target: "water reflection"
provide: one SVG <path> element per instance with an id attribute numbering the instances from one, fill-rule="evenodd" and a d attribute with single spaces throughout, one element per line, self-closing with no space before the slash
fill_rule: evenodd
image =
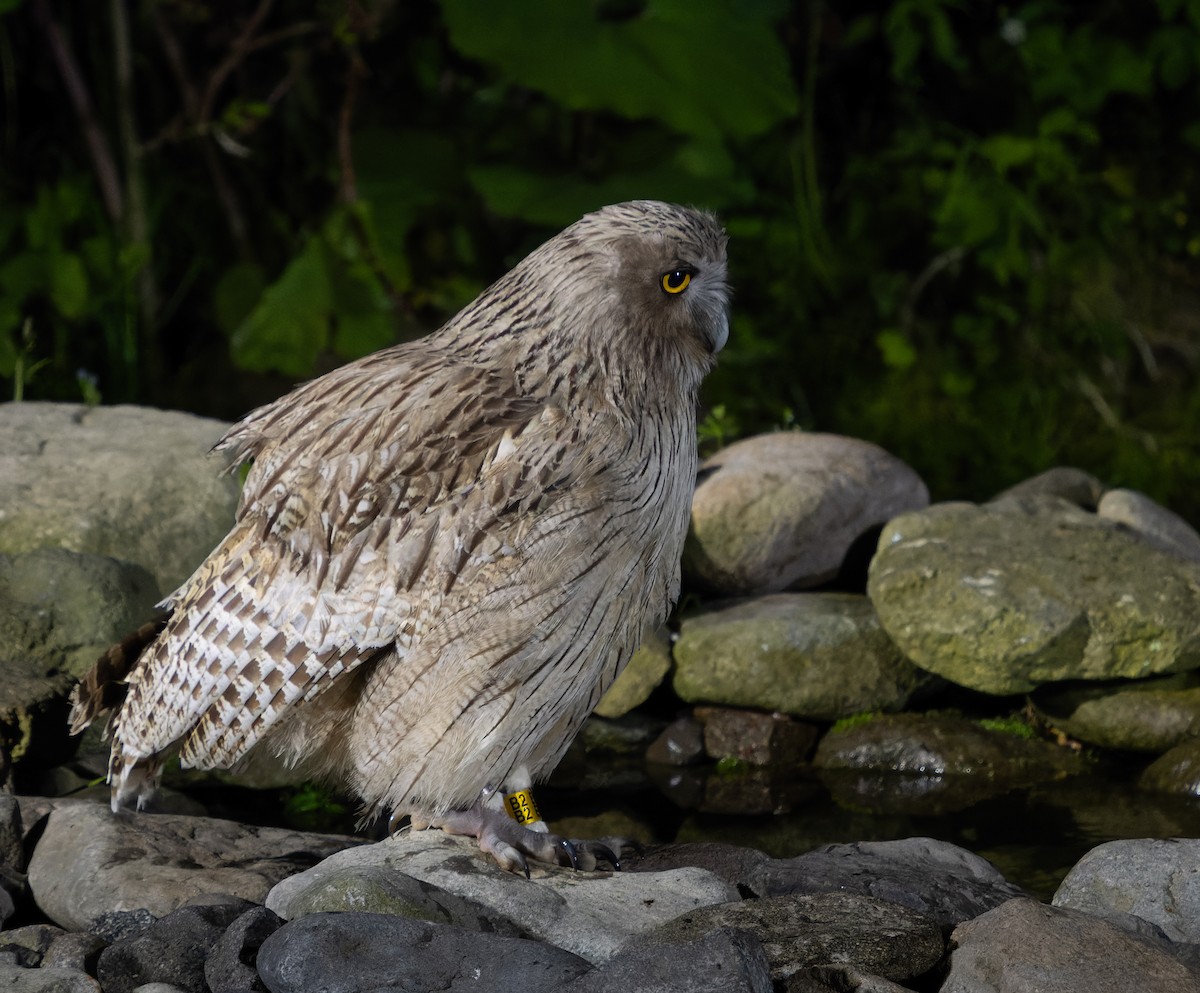
<path id="1" fill-rule="evenodd" d="M 757 848 L 775 857 L 793 857 L 824 844 L 928 836 L 956 844 L 989 859 L 1009 880 L 1048 901 L 1069 869 L 1092 847 L 1117 838 L 1200 837 L 1200 799 L 1138 791 L 1120 770 L 1019 787 L 980 778 L 844 772 L 815 774 L 809 769 L 776 775 L 760 768 L 723 776 L 713 769 L 652 767 L 638 771 L 625 764 L 618 775 L 620 787 L 597 790 L 599 773 L 593 768 L 591 789 L 563 788 L 547 791 L 543 808 L 578 814 L 619 810 L 643 827 L 646 841 L 719 841 Z"/>

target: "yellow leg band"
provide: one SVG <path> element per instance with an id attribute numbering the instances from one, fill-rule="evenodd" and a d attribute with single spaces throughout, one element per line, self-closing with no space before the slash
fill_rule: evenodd
<path id="1" fill-rule="evenodd" d="M 525 825 L 541 820 L 541 816 L 531 790 L 520 790 L 504 796 L 505 807 L 510 816 L 520 824 Z"/>

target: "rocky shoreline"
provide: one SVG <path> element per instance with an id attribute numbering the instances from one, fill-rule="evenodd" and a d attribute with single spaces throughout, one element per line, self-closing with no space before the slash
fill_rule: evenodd
<path id="1" fill-rule="evenodd" d="M 33 847 L 25 876 L 9 870 L 8 892 L 49 919 L 0 931 L 0 984 L 9 989 L 222 993 L 457 989 L 603 991 L 1007 991 L 1192 991 L 1200 989 L 1200 889 L 1194 882 L 1200 840 L 1111 842 L 1092 851 L 1072 870 L 1049 905 L 1033 900 L 986 861 L 958 847 L 926 838 L 825 846 L 793 858 L 772 859 L 752 849 L 714 843 L 666 845 L 629 857 L 621 873 L 535 865 L 532 880 L 499 870 L 472 842 L 435 832 L 403 833 L 382 842 L 263 828 L 183 814 L 112 815 L 101 801 L 0 797 L 6 840 Z"/>
<path id="2" fill-rule="evenodd" d="M 66 691 L 101 651 L 141 622 L 227 529 L 238 485 L 203 455 L 226 426 L 187 415 L 136 408 L 0 404 L 0 759 L 8 793 L 0 794 L 0 983 L 17 990 L 328 990 L 421 989 L 1017 991 L 1200 990 L 1198 840 L 1146 838 L 1100 844 L 1075 864 L 1046 903 L 964 848 L 920 836 L 764 852 L 717 842 L 654 844 L 617 874 L 542 867 L 531 881 L 501 873 L 469 844 L 431 831 L 381 841 L 213 818 L 187 792 L 280 788 L 298 779 L 266 756 L 239 777 L 171 773 L 165 813 L 112 817 L 101 797 L 102 742 L 65 735 Z M 679 618 L 635 655 L 555 779 L 595 789 L 588 749 L 619 749 L 680 808 L 764 815 L 805 807 L 806 782 L 819 778 L 843 810 L 959 809 L 1022 787 L 1064 790 L 1115 756 L 1137 768 L 1119 803 L 1195 805 L 1200 779 L 1200 535 L 1167 509 L 1070 468 L 1055 468 L 983 504 L 934 503 L 912 468 L 865 441 L 788 431 L 738 442 L 705 461 L 698 481 Z"/>

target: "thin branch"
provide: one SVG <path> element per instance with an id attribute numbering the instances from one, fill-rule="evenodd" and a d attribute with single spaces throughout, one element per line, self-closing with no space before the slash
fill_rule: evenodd
<path id="1" fill-rule="evenodd" d="M 158 312 L 159 298 L 153 265 L 153 251 L 146 206 L 146 194 L 134 113 L 134 91 L 132 49 L 125 0 L 111 0 L 110 9 L 113 31 L 117 129 L 125 167 L 127 210 L 127 240 L 147 253 L 137 273 L 138 303 L 144 342 L 150 346 L 154 340 L 152 332 Z M 127 322 L 123 342 L 125 367 L 132 383 L 136 382 L 139 353 L 137 327 Z"/>
<path id="2" fill-rule="evenodd" d="M 339 199 L 346 204 L 353 204 L 358 198 L 352 151 L 352 123 L 354 108 L 358 95 L 360 82 L 366 74 L 365 65 L 356 52 L 352 52 L 347 69 L 344 94 L 339 116 L 337 143 L 339 162 Z"/>
<path id="3" fill-rule="evenodd" d="M 32 7 L 34 15 L 42 30 L 54 61 L 80 123 L 106 212 L 114 223 L 122 223 L 124 207 L 120 177 L 111 148 L 96 119 L 91 101 L 81 72 L 50 9 L 49 0 L 33 0 Z"/>
<path id="4" fill-rule="evenodd" d="M 213 107 L 217 93 L 226 79 L 243 60 L 251 48 L 255 33 L 270 11 L 274 0 L 260 0 L 256 9 L 231 47 L 230 52 L 211 74 L 206 84 L 198 115 L 198 121 L 205 123 L 211 120 Z"/>
<path id="5" fill-rule="evenodd" d="M 250 256 L 248 225 L 235 190 L 226 173 L 223 164 L 212 143 L 202 139 L 202 153 L 227 225 L 240 257 L 244 259 Z M 182 50 L 159 5 L 153 5 L 152 10 L 153 21 L 165 55 L 181 91 L 186 116 L 194 126 L 193 134 L 204 135 L 208 123 L 200 120 L 201 104 L 199 91 L 191 81 Z"/>

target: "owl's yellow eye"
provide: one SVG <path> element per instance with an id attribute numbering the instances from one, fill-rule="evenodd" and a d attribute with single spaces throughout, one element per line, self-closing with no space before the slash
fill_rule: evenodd
<path id="1" fill-rule="evenodd" d="M 683 269 L 679 269 L 666 273 L 661 278 L 661 285 L 664 291 L 672 295 L 681 293 L 689 286 L 692 276 L 690 271 Z"/>

